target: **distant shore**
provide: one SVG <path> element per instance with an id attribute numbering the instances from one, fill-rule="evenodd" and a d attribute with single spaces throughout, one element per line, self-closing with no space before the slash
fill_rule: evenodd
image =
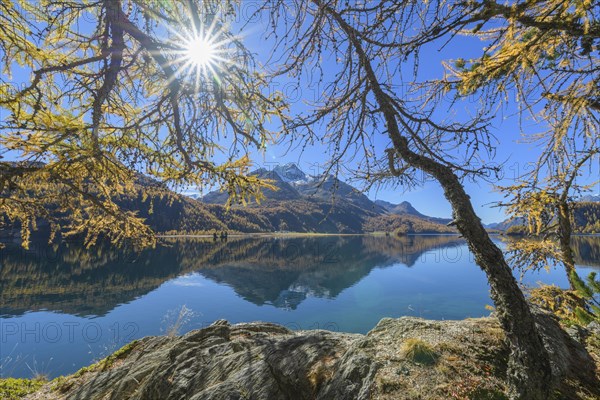
<path id="1" fill-rule="evenodd" d="M 460 236 L 460 233 L 430 233 L 410 233 L 399 235 L 390 232 L 388 236 L 385 232 L 350 233 L 323 233 L 301 232 L 262 232 L 258 233 L 229 233 L 227 238 L 254 237 L 325 237 L 329 236 L 334 237 L 341 236 L 387 236 L 392 237 L 413 236 L 441 236 Z M 165 235 L 157 235 L 158 238 L 212 238 L 214 234 L 173 234 Z"/>

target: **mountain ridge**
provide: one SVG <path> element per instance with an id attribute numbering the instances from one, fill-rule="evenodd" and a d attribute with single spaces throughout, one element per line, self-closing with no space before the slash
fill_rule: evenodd
<path id="1" fill-rule="evenodd" d="M 166 186 L 144 175 L 139 175 L 134 188 L 131 192 L 115 196 L 114 201 L 125 210 L 132 211 L 144 219 L 149 227 L 158 234 L 203 234 L 226 230 L 231 232 L 252 233 L 288 232 L 342 234 L 357 234 L 378 231 L 405 233 L 456 233 L 454 229 L 448 227 L 436 218 L 425 216 L 417 211 L 408 203 L 397 205 L 405 208 L 407 212 L 391 212 L 372 201 L 361 191 L 331 175 L 309 176 L 292 163 L 273 169 L 259 168 L 251 173 L 257 177 L 271 180 L 278 190 L 267 190 L 263 192 L 265 199 L 259 203 L 251 202 L 245 206 L 237 205 L 225 206 L 228 196 L 228 192 L 214 191 L 201 197 L 192 192 L 178 193 L 171 190 Z M 19 225 L 6 223 L 0 234 L 9 237 L 19 235 Z M 48 224 L 41 220 L 38 225 L 46 230 Z M 68 216 L 60 216 L 64 221 L 68 226 Z"/>
<path id="2" fill-rule="evenodd" d="M 435 223 L 446 224 L 452 220 L 448 218 L 438 218 L 425 215 L 416 210 L 411 203 L 406 201 L 396 204 L 380 200 L 372 200 L 359 190 L 330 174 L 314 175 L 308 175 L 294 163 L 288 163 L 283 165 L 278 165 L 271 170 L 260 168 L 251 172 L 251 175 L 259 176 L 260 178 L 272 180 L 278 191 L 266 190 L 264 194 L 267 200 L 313 200 L 333 203 L 337 201 L 347 201 L 358 207 L 380 214 L 390 213 L 400 215 L 411 215 Z M 195 198 L 204 203 L 213 204 L 225 204 L 227 200 L 227 194 L 220 191 L 213 191 L 203 196 Z"/>

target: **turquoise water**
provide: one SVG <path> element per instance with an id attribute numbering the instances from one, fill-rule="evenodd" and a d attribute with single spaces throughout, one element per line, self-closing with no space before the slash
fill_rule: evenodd
<path id="1" fill-rule="evenodd" d="M 149 335 L 160 335 L 175 330 L 181 333 L 208 325 L 217 319 L 223 318 L 235 323 L 256 320 L 275 322 L 296 329 L 326 329 L 338 331 L 366 333 L 383 317 L 416 316 L 432 319 L 458 319 L 488 315 L 485 306 L 491 304 L 486 277 L 475 264 L 464 242 L 459 237 L 422 235 L 399 238 L 379 237 L 334 237 L 239 239 L 231 238 L 226 242 L 198 239 L 175 240 L 139 254 L 106 246 L 87 250 L 72 242 L 51 248 L 34 244 L 29 252 L 10 244 L 0 252 L 0 376 L 29 377 L 38 373 L 52 377 L 70 373 L 109 354 L 131 340 Z M 579 268 L 583 274 L 600 269 L 600 237 L 580 237 L 574 242 Z M 562 270 L 526 274 L 523 285 L 536 286 L 538 281 L 565 286 L 566 278 Z"/>

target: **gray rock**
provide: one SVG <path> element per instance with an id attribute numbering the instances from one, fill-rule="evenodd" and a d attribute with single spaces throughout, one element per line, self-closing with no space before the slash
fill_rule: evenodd
<path id="1" fill-rule="evenodd" d="M 591 321 L 586 328 L 590 333 L 600 335 L 600 322 L 596 321 Z"/>
<path id="2" fill-rule="evenodd" d="M 294 332 L 276 324 L 258 323 L 231 325 L 225 320 L 217 321 L 207 328 L 190 332 L 182 337 L 148 337 L 108 359 L 61 380 L 51 382 L 27 399 L 109 400 L 147 399 L 168 400 L 235 400 L 239 399 L 266 400 L 313 400 L 361 400 L 374 399 L 389 400 L 435 399 L 444 398 L 463 383 L 463 374 L 479 374 L 474 381 L 485 382 L 485 390 L 502 398 L 508 353 L 508 348 L 497 320 L 493 318 L 482 318 L 459 321 L 431 321 L 409 317 L 396 319 L 385 318 L 366 335 L 359 335 L 321 331 L 306 331 Z M 553 385 L 555 392 L 572 399 L 567 394 L 581 391 L 591 398 L 600 395 L 600 388 L 595 372 L 594 361 L 583 346 L 568 335 L 551 315 L 536 313 L 537 322 L 552 361 Z M 430 346 L 439 361 L 436 366 L 415 363 L 405 357 L 402 348 L 404 343 L 417 338 Z M 486 375 L 486 371 L 495 371 L 494 375 Z"/>
<path id="3" fill-rule="evenodd" d="M 371 362 L 367 357 L 347 359 L 348 365 L 338 363 L 356 336 L 323 331 L 293 332 L 283 327 L 267 323 L 231 325 L 221 319 L 205 329 L 193 331 L 181 337 L 154 337 L 143 339 L 126 358 L 104 371 L 94 371 L 83 374 L 76 384 L 64 385 L 66 389 L 48 390 L 42 398 L 95 399 L 149 399 L 166 400 L 255 399 L 259 400 L 332 398 L 319 395 L 325 384 L 335 381 L 341 385 L 351 381 L 353 386 L 347 397 L 335 398 L 357 398 L 353 394 L 369 391 L 362 388 L 371 384 L 370 379 L 362 374 L 371 368 Z"/>

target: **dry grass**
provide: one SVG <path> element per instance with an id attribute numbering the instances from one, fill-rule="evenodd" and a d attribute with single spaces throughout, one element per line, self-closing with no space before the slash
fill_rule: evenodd
<path id="1" fill-rule="evenodd" d="M 416 338 L 409 338 L 402 343 L 401 351 L 402 355 L 409 360 L 415 363 L 423 365 L 434 365 L 439 357 L 439 356 L 434 350 L 432 346 L 423 340 Z"/>

